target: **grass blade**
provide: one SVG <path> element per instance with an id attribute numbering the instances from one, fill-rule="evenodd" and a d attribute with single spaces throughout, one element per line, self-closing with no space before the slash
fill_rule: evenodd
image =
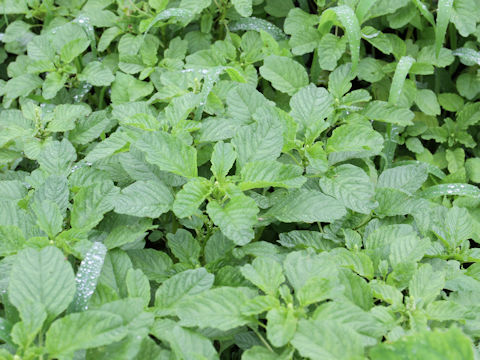
<path id="1" fill-rule="evenodd" d="M 437 21 L 435 29 L 435 49 L 436 57 L 438 57 L 445 37 L 447 28 L 449 23 L 452 11 L 453 5 L 453 0 L 439 0 L 437 14 Z"/>

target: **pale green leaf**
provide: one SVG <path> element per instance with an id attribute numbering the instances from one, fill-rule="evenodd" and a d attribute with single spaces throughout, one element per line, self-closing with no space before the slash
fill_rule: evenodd
<path id="1" fill-rule="evenodd" d="M 392 168 L 386 170 L 381 173 L 378 179 L 377 186 L 379 188 L 391 188 L 401 190 L 409 194 L 415 193 L 423 184 L 427 180 L 428 174 L 426 166 L 422 164 L 418 165 L 413 164 L 411 165 L 405 165 Z"/>
<path id="2" fill-rule="evenodd" d="M 299 63 L 290 58 L 280 56 L 272 55 L 264 59 L 264 64 L 260 68 L 260 73 L 262 77 L 271 82 L 274 88 L 282 92 L 292 95 L 300 89 L 308 84 L 308 75 L 304 67 Z"/>
<path id="3" fill-rule="evenodd" d="M 78 350 L 98 347 L 118 341 L 127 335 L 127 328 L 123 326 L 123 320 L 121 316 L 105 311 L 87 311 L 68 315 L 55 321 L 48 330 L 46 336 L 46 348 L 50 356 L 58 358 L 72 357 L 74 352 Z"/>
<path id="4" fill-rule="evenodd" d="M 413 125 L 414 113 L 408 109 L 393 105 L 389 103 L 379 100 L 375 100 L 368 103 L 368 104 L 363 111 L 363 115 L 372 120 L 395 124 L 403 126 L 409 125 Z"/>
<path id="5" fill-rule="evenodd" d="M 95 184 L 82 188 L 74 197 L 74 203 L 71 214 L 71 226 L 78 229 L 90 229 L 97 225 L 102 219 L 105 213 L 113 209 L 115 199 L 118 195 L 119 189 L 113 185 L 113 182 L 109 181 L 103 181 L 103 182 Z"/>
<path id="6" fill-rule="evenodd" d="M 297 319 L 296 315 L 293 309 L 284 307 L 279 307 L 273 309 L 268 312 L 266 316 L 267 322 L 267 337 L 271 344 L 276 347 L 280 347 L 286 345 L 293 337 L 296 331 Z"/>
<path id="7" fill-rule="evenodd" d="M 295 165 L 283 164 L 278 161 L 263 161 L 249 162 L 241 169 L 241 181 L 238 186 L 243 190 L 246 190 L 256 188 L 262 188 L 271 186 L 275 187 L 296 188 L 300 187 L 305 183 L 306 178 L 302 176 L 303 172 L 303 168 Z"/>
<path id="8" fill-rule="evenodd" d="M 233 139 L 232 142 L 237 152 L 237 163 L 240 167 L 249 162 L 263 160 L 274 160 L 280 155 L 283 145 L 283 139 L 282 130 L 279 124 L 265 117 L 262 121 L 240 128 Z"/>
<path id="9" fill-rule="evenodd" d="M 318 191 L 312 190 L 301 189 L 288 192 L 287 194 L 277 199 L 274 205 L 265 215 L 273 217 L 283 222 L 303 222 L 307 223 L 320 222 L 332 222 L 346 215 L 346 210 L 341 202 Z"/>
<path id="10" fill-rule="evenodd" d="M 147 162 L 156 165 L 162 170 L 186 177 L 195 177 L 197 174 L 197 153 L 196 149 L 186 144 L 181 140 L 175 136 L 165 132 L 160 131 L 156 132 L 150 132 L 143 135 L 135 144 L 136 147 L 145 153 Z"/>
<path id="11" fill-rule="evenodd" d="M 277 293 L 279 287 L 285 280 L 282 271 L 282 267 L 276 260 L 265 257 L 260 257 L 253 260 L 252 264 L 246 264 L 240 269 L 243 276 L 267 294 L 274 295 Z"/>
<path id="12" fill-rule="evenodd" d="M 148 279 L 143 272 L 139 269 L 129 269 L 127 273 L 126 280 L 126 284 L 127 288 L 128 296 L 134 298 L 141 298 L 145 307 L 150 303 L 151 292 L 150 283 Z"/>
<path id="13" fill-rule="evenodd" d="M 254 236 L 254 232 L 252 228 L 257 222 L 257 215 L 259 210 L 254 200 L 248 196 L 242 195 L 238 195 L 233 197 L 223 206 L 216 201 L 209 202 L 207 206 L 207 213 L 213 221 L 220 229 L 222 233 L 232 240 L 238 245 L 244 245 L 251 241 Z"/>
<path id="14" fill-rule="evenodd" d="M 352 158 L 357 158 L 367 157 L 379 154 L 382 150 L 384 141 L 382 135 L 371 128 L 370 126 L 362 124 L 346 124 L 335 129 L 332 134 L 327 140 L 326 149 L 329 154 L 329 162 L 334 163 Z"/>
<path id="15" fill-rule="evenodd" d="M 357 358 L 362 358 L 364 351 L 362 337 L 349 326 L 340 323 L 332 320 L 306 320 L 304 319 L 299 322 L 297 331 L 291 343 L 299 352 L 303 356 L 313 360 L 345 360 Z"/>
<path id="16" fill-rule="evenodd" d="M 434 360 L 454 360 L 458 359 L 473 360 L 474 356 L 471 340 L 456 327 L 453 327 L 447 330 L 438 329 L 422 331 L 400 339 L 392 343 L 382 343 L 373 348 L 370 352 L 371 360 L 414 360 L 424 358 Z"/>
<path id="17" fill-rule="evenodd" d="M 92 85 L 97 86 L 108 86 L 115 80 L 115 76 L 112 73 L 110 69 L 99 61 L 94 61 L 87 64 L 87 66 L 83 70 L 81 74 L 79 74 L 79 80 L 88 82 Z"/>
<path id="18" fill-rule="evenodd" d="M 144 217 L 157 218 L 162 214 L 170 210 L 173 202 L 173 195 L 170 189 L 160 181 L 155 181 L 138 181 L 121 190 L 119 194 L 113 199 L 114 211 L 120 214 L 125 214 L 140 217 Z"/>
<path id="19" fill-rule="evenodd" d="M 329 125 L 324 120 L 329 117 L 333 111 L 334 99 L 325 88 L 319 88 L 311 84 L 301 89 L 290 99 L 291 115 L 297 123 L 301 124 L 305 131 L 305 136 L 310 142 L 321 134 Z"/>
<path id="20" fill-rule="evenodd" d="M 422 307 L 427 305 L 437 298 L 445 285 L 445 275 L 439 272 L 435 272 L 430 264 L 425 264 L 418 268 L 409 284 L 409 292 L 417 307 Z"/>
<path id="21" fill-rule="evenodd" d="M 213 275 L 209 273 L 203 268 L 199 268 L 194 270 L 187 270 L 177 274 L 164 281 L 155 294 L 155 310 L 156 314 L 161 316 L 170 315 L 176 315 L 178 311 L 182 311 L 180 304 L 181 301 L 189 297 L 206 291 L 212 287 L 214 279 Z"/>
<path id="22" fill-rule="evenodd" d="M 178 317 L 180 318 L 180 324 L 186 326 L 196 326 L 200 328 L 207 328 L 209 327 L 225 331 L 250 323 L 250 319 L 242 314 L 241 309 L 244 304 L 252 297 L 253 293 L 248 289 L 240 287 L 221 287 L 205 291 L 181 303 L 177 310 Z"/>
<path id="23" fill-rule="evenodd" d="M 252 15 L 252 0 L 232 0 L 232 4 L 234 5 L 235 9 L 240 15 L 244 17 L 248 17 Z"/>
<path id="24" fill-rule="evenodd" d="M 211 182 L 203 178 L 194 178 L 187 182 L 183 187 L 176 195 L 173 204 L 173 210 L 176 216 L 182 218 L 191 216 L 198 212 L 199 207 L 211 193 L 213 189 Z"/>
<path id="25" fill-rule="evenodd" d="M 25 239 L 21 229 L 15 226 L 11 225 L 0 225 L 0 256 L 5 256 L 12 255 L 16 253 L 23 248 L 24 242 L 25 244 Z"/>
<path id="26" fill-rule="evenodd" d="M 438 102 L 436 94 L 432 90 L 426 89 L 417 90 L 417 94 L 415 100 L 415 102 L 421 111 L 428 115 L 433 115 L 431 116 L 440 115 L 441 110 Z"/>
<path id="27" fill-rule="evenodd" d="M 69 304 L 73 299 L 75 291 L 75 281 L 72 268 L 60 250 L 50 246 L 38 251 L 33 249 L 26 249 L 19 253 L 13 266 L 11 271 L 9 283 L 8 294 L 11 303 L 19 309 L 27 305 L 32 301 L 43 305 L 50 318 L 54 318 L 66 309 Z"/>
<path id="28" fill-rule="evenodd" d="M 369 214 L 376 205 L 373 199 L 375 193 L 374 186 L 369 177 L 361 168 L 347 164 L 336 167 L 331 173 L 320 179 L 320 186 L 325 194 L 329 195 L 341 201 L 349 209 L 362 213 Z"/>
<path id="29" fill-rule="evenodd" d="M 235 161 L 236 157 L 236 153 L 233 147 L 230 143 L 225 143 L 221 141 L 215 144 L 211 159 L 211 168 L 212 172 L 217 179 L 221 181 L 225 178 L 232 167 Z"/>

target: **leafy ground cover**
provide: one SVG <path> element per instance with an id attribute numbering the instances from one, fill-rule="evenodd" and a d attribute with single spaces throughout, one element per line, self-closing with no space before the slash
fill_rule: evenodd
<path id="1" fill-rule="evenodd" d="M 480 358 L 480 191 L 476 184 L 480 183 L 480 75 L 480 3 L 475 0 L 297 0 L 0 0 L 0 96 L 0 359 L 107 359 L 380 360 L 467 360 Z"/>

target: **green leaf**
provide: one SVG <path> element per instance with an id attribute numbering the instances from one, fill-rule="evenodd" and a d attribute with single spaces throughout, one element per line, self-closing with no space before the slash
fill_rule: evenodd
<path id="1" fill-rule="evenodd" d="M 62 89 L 67 79 L 67 77 L 56 72 L 48 73 L 42 86 L 42 94 L 45 99 L 51 99 L 55 97 L 58 92 Z"/>
<path id="2" fill-rule="evenodd" d="M 232 240 L 238 245 L 244 245 L 251 241 L 254 237 L 254 232 L 252 228 L 257 222 L 257 215 L 259 210 L 254 200 L 248 196 L 242 195 L 237 195 L 229 199 L 227 204 L 223 206 L 218 201 L 212 201 L 207 204 L 207 213 L 213 221 L 220 229 L 222 233 Z"/>
<path id="3" fill-rule="evenodd" d="M 371 128 L 371 126 L 362 124 L 346 124 L 335 129 L 332 134 L 327 140 L 326 149 L 329 154 L 329 162 L 334 163 L 346 160 L 352 158 L 359 158 L 368 157 L 379 154 L 382 150 L 384 141 L 382 136 Z"/>
<path id="4" fill-rule="evenodd" d="M 262 188 L 271 186 L 275 187 L 298 188 L 305 184 L 306 178 L 302 176 L 303 172 L 303 168 L 295 165 L 282 164 L 279 161 L 265 161 L 248 162 L 241 170 L 241 181 L 238 186 L 243 190 L 246 190 L 256 188 Z"/>
<path id="5" fill-rule="evenodd" d="M 312 190 L 300 189 L 289 192 L 285 195 L 277 199 L 273 206 L 265 215 L 273 217 L 282 222 L 303 222 L 307 223 L 320 222 L 332 222 L 346 215 L 346 210 L 341 202 L 329 196 L 325 195 L 318 191 Z"/>
<path id="6" fill-rule="evenodd" d="M 173 210 L 176 216 L 180 218 L 188 217 L 193 215 L 199 211 L 198 208 L 210 194 L 213 190 L 212 183 L 204 178 L 194 178 L 187 182 L 183 187 L 176 195 L 173 205 Z"/>
<path id="7" fill-rule="evenodd" d="M 297 319 L 295 314 L 293 308 L 278 307 L 280 308 L 275 308 L 269 311 L 266 316 L 267 322 L 267 337 L 271 344 L 276 347 L 281 347 L 287 344 L 293 337 L 296 331 Z"/>
<path id="8" fill-rule="evenodd" d="M 86 50 L 90 44 L 90 41 L 86 38 L 79 38 L 71 40 L 67 43 L 61 48 L 60 55 L 61 60 L 65 63 L 70 63 L 78 56 Z"/>
<path id="9" fill-rule="evenodd" d="M 212 1 L 210 0 L 181 0 L 179 8 L 181 9 L 185 9 L 193 12 L 194 13 L 199 13 L 210 5 Z"/>
<path id="10" fill-rule="evenodd" d="M 438 4 L 436 24 L 435 31 L 435 53 L 438 58 L 442 46 L 453 9 L 453 0 L 439 0 Z"/>
<path id="11" fill-rule="evenodd" d="M 151 280 L 162 282 L 166 280 L 170 275 L 170 271 L 173 264 L 172 260 L 165 252 L 159 251 L 149 248 L 145 249 L 140 249 L 128 250 L 128 257 L 130 258 L 134 268 L 141 269 L 146 276 Z M 126 262 L 124 258 L 124 261 L 123 267 L 126 267 Z M 124 269 L 126 277 L 126 271 L 129 269 Z M 113 262 L 112 265 L 116 265 Z"/>
<path id="12" fill-rule="evenodd" d="M 184 229 L 178 229 L 175 234 L 167 234 L 168 246 L 172 252 L 174 256 L 180 260 L 180 262 L 187 264 L 197 265 L 201 250 L 198 240 L 194 239 L 191 233 Z"/>
<path id="13" fill-rule="evenodd" d="M 38 163 L 40 164 L 40 168 L 49 174 L 59 174 L 66 175 L 70 170 L 72 162 L 77 159 L 76 151 L 70 142 L 64 138 L 61 142 L 57 141 L 49 142 L 40 152 L 37 158 Z"/>
<path id="14" fill-rule="evenodd" d="M 272 105 L 255 87 L 249 84 L 238 84 L 228 92 L 226 100 L 228 115 L 237 121 L 243 124 L 248 124 L 251 120 L 255 112 L 260 108 L 270 106 Z"/>
<path id="15" fill-rule="evenodd" d="M 470 158 L 466 160 L 465 165 L 466 170 L 469 178 L 471 182 L 478 183 L 480 183 L 480 158 Z"/>
<path id="16" fill-rule="evenodd" d="M 268 118 L 264 118 L 262 121 L 240 128 L 236 133 L 232 141 L 238 155 L 237 158 L 237 164 L 241 167 L 248 162 L 264 160 L 275 160 L 281 153 L 283 145 L 283 139 L 282 130 L 279 124 Z"/>
<path id="17" fill-rule="evenodd" d="M 74 203 L 71 214 L 71 225 L 79 230 L 84 229 L 90 229 L 97 225 L 102 219 L 104 214 L 114 208 L 114 202 L 120 190 L 112 184 L 114 183 L 110 181 L 104 181 L 83 188 L 74 196 Z"/>
<path id="18" fill-rule="evenodd" d="M 172 327 L 173 324 L 166 324 L 165 328 L 159 333 L 158 328 L 154 330 L 156 335 L 168 342 L 178 359 L 193 359 L 216 360 L 219 358 L 217 352 L 210 339 L 192 330 L 183 328 L 183 327 L 176 325 Z"/>
<path id="19" fill-rule="evenodd" d="M 25 244 L 25 239 L 21 229 L 16 226 L 8 225 L 0 225 L 0 256 L 5 256 L 12 255 L 16 253 L 23 248 L 24 242 Z"/>
<path id="20" fill-rule="evenodd" d="M 170 189 L 160 181 L 155 181 L 138 181 L 121 190 L 119 194 L 113 199 L 114 210 L 116 213 L 142 217 L 158 218 L 162 214 L 170 210 L 173 202 L 173 195 Z"/>
<path id="21" fill-rule="evenodd" d="M 308 75 L 305 69 L 302 65 L 290 58 L 280 56 L 272 55 L 264 59 L 264 64 L 260 68 L 260 73 L 262 77 L 271 82 L 274 88 L 289 95 L 293 95 L 300 89 L 308 84 Z"/>
<path id="22" fill-rule="evenodd" d="M 48 246 L 39 251 L 32 249 L 26 249 L 20 252 L 17 256 L 11 271 L 8 292 L 9 300 L 19 309 L 29 305 L 31 301 L 43 305 L 50 319 L 54 318 L 65 310 L 74 297 L 75 289 L 75 281 L 72 268 L 63 255 L 61 251 L 54 247 Z"/>
<path id="23" fill-rule="evenodd" d="M 63 217 L 57 204 L 52 201 L 48 200 L 44 200 L 40 202 L 36 202 L 32 205 L 32 209 L 35 214 L 37 218 L 37 223 L 40 228 L 52 239 L 59 233 L 62 231 L 63 225 Z"/>
<path id="24" fill-rule="evenodd" d="M 455 206 L 447 210 L 442 208 L 443 211 L 436 221 L 433 227 L 435 234 L 443 240 L 447 244 L 450 249 L 454 249 L 462 245 L 464 241 L 470 239 L 473 233 L 473 224 L 472 219 L 469 213 L 465 208 L 460 208 Z"/>
<path id="25" fill-rule="evenodd" d="M 415 102 L 422 112 L 426 113 L 425 114 L 434 116 L 436 115 L 440 115 L 441 109 L 440 111 L 440 106 L 437 100 L 437 97 L 433 91 L 426 89 L 417 90 L 417 94 L 415 100 Z"/>
<path id="26" fill-rule="evenodd" d="M 294 349 L 288 349 L 283 351 L 281 355 L 276 352 L 273 352 L 267 348 L 263 346 L 256 345 L 251 347 L 242 354 L 242 360 L 287 360 L 292 358 Z"/>
<path id="27" fill-rule="evenodd" d="M 155 294 L 155 313 L 160 316 L 173 315 L 177 315 L 177 313 L 182 311 L 181 301 L 186 299 L 194 295 L 199 294 L 211 288 L 214 280 L 214 275 L 210 274 L 203 268 L 199 268 L 194 270 L 187 270 L 177 274 L 164 281 Z"/>
<path id="28" fill-rule="evenodd" d="M 32 302 L 27 306 L 20 309 L 20 316 L 22 321 L 15 324 L 11 330 L 11 337 L 14 342 L 24 348 L 28 348 L 42 328 L 43 325 L 47 317 L 45 310 L 42 304 Z"/>
<path id="29" fill-rule="evenodd" d="M 150 303 L 151 292 L 150 283 L 148 279 L 143 272 L 139 269 L 129 269 L 127 273 L 126 280 L 126 284 L 127 288 L 128 296 L 132 298 L 141 298 L 145 307 Z"/>
<path id="30" fill-rule="evenodd" d="M 234 5 L 235 9 L 241 16 L 246 17 L 250 17 L 252 14 L 252 0 L 232 0 L 232 4 Z"/>
<path id="31" fill-rule="evenodd" d="M 88 63 L 79 76 L 79 80 L 87 82 L 94 86 L 108 86 L 115 80 L 115 76 L 112 73 L 110 69 L 99 61 L 93 61 Z"/>
<path id="32" fill-rule="evenodd" d="M 320 135 L 320 133 L 326 129 L 328 125 L 325 121 L 333 112 L 334 99 L 325 88 L 319 88 L 311 84 L 299 90 L 290 100 L 290 105 L 291 109 L 290 115 L 294 118 L 296 122 L 302 125 L 303 129 L 305 129 L 305 136 L 308 142 L 311 142 Z"/>
<path id="33" fill-rule="evenodd" d="M 246 264 L 240 269 L 243 276 L 267 294 L 275 296 L 280 286 L 285 280 L 282 271 L 282 266 L 275 260 L 265 257 L 258 257 L 253 260 L 252 264 Z"/>
<path id="34" fill-rule="evenodd" d="M 136 147 L 145 153 L 147 162 L 156 165 L 162 170 L 186 177 L 197 177 L 197 153 L 196 149 L 186 144 L 181 140 L 175 136 L 165 132 L 157 131 L 159 132 L 149 132 L 143 135 L 135 144 Z"/>
<path id="35" fill-rule="evenodd" d="M 106 345 L 120 340 L 127 335 L 127 328 L 123 326 L 123 320 L 121 316 L 105 311 L 87 311 L 68 315 L 55 321 L 48 330 L 46 336 L 46 348 L 50 356 L 54 357 L 67 358 L 72 357 L 74 352 L 78 350 L 93 348 Z"/>
<path id="36" fill-rule="evenodd" d="M 419 332 L 409 336 L 401 338 L 393 343 L 383 343 L 378 345 L 371 349 L 370 354 L 372 360 L 412 360 L 422 358 L 427 358 L 433 360 L 453 360 L 457 359 L 474 360 L 474 355 L 471 340 L 456 327 L 453 327 L 447 330 L 441 329 L 437 329 Z"/>
<path id="37" fill-rule="evenodd" d="M 348 164 L 337 166 L 330 174 L 320 179 L 320 186 L 323 192 L 341 201 L 346 208 L 362 213 L 369 214 L 376 204 L 373 200 L 375 192 L 374 186 L 369 177 L 361 168 Z"/>
<path id="38" fill-rule="evenodd" d="M 32 74 L 24 74 L 19 76 L 11 78 L 6 84 L 2 90 L 8 98 L 13 99 L 23 96 L 28 96 L 32 91 L 46 83 L 48 80 L 48 74 L 45 83 L 39 76 Z"/>
<path id="39" fill-rule="evenodd" d="M 230 143 L 225 143 L 221 141 L 215 144 L 211 159 L 211 168 L 212 172 L 217 179 L 221 181 L 225 178 L 232 167 L 235 161 L 236 157 L 236 153 L 233 147 Z"/>
<path id="40" fill-rule="evenodd" d="M 317 51 L 322 55 L 318 57 L 320 67 L 324 70 L 333 71 L 336 67 L 338 61 L 344 53 L 346 49 L 346 42 L 347 42 L 345 38 L 340 38 L 330 33 L 328 33 L 323 36 L 318 44 Z"/>
<path id="41" fill-rule="evenodd" d="M 409 284 L 409 291 L 410 295 L 414 300 L 417 307 L 422 307 L 427 305 L 437 298 L 445 285 L 445 277 L 443 273 L 435 272 L 430 264 L 425 264 L 418 268 L 418 269 L 412 278 Z"/>
<path id="42" fill-rule="evenodd" d="M 426 166 L 422 164 L 420 165 L 413 164 L 409 165 L 399 166 L 385 170 L 380 175 L 378 179 L 377 186 L 379 188 L 391 188 L 401 190 L 409 194 L 415 193 L 423 184 L 427 180 L 428 174 Z"/>
<path id="43" fill-rule="evenodd" d="M 74 129 L 76 120 L 83 118 L 91 113 L 91 108 L 87 105 L 83 104 L 75 105 L 66 104 L 62 104 L 55 107 L 54 111 L 53 118 L 48 124 L 47 130 L 54 132 L 63 132 Z"/>
<path id="44" fill-rule="evenodd" d="M 301 230 L 296 230 L 288 232 L 279 234 L 279 238 L 278 243 L 285 247 L 290 248 L 297 248 L 299 249 L 311 247 L 318 250 L 328 250 L 331 245 L 328 240 L 323 238 L 323 235 L 319 232 L 315 231 Z"/>
<path id="45" fill-rule="evenodd" d="M 396 106 L 383 101 L 378 100 L 370 101 L 363 111 L 363 115 L 370 119 L 383 122 L 395 124 L 403 126 L 409 125 L 413 125 L 414 113 L 408 109 Z"/>
<path id="46" fill-rule="evenodd" d="M 145 97 L 152 93 L 154 89 L 152 83 L 148 82 L 141 81 L 130 75 L 119 72 L 116 72 L 115 79 L 111 87 L 111 99 L 114 104 L 128 102 L 136 101 Z"/>
<path id="47" fill-rule="evenodd" d="M 202 329 L 209 327 L 225 331 L 247 324 L 252 320 L 242 315 L 241 308 L 247 302 L 249 298 L 253 297 L 253 293 L 248 289 L 240 287 L 220 287 L 214 289 L 208 290 L 182 302 L 176 311 L 180 320 L 180 324 L 184 326 L 196 326 Z"/>
<path id="48" fill-rule="evenodd" d="M 404 86 L 405 80 L 409 72 L 411 67 L 416 60 L 409 56 L 403 56 L 398 62 L 395 71 L 390 88 L 388 102 L 393 105 L 397 105 Z"/>
<path id="49" fill-rule="evenodd" d="M 290 47 L 292 48 L 292 52 L 296 55 L 302 55 L 313 51 L 318 44 L 321 37 L 321 33 L 314 26 L 318 24 L 319 19 L 318 15 L 310 14 L 299 8 L 292 8 L 289 12 L 285 20 L 284 27 L 285 32 L 291 35 L 289 42 Z"/>
<path id="50" fill-rule="evenodd" d="M 454 0 L 453 7 L 451 15 L 450 20 L 455 26 L 461 36 L 466 37 L 475 32 L 476 28 L 476 24 L 479 20 L 478 9 L 478 4 L 473 0 Z"/>
<path id="51" fill-rule="evenodd" d="M 298 324 L 298 328 L 292 341 L 291 342 L 301 355 L 310 359 L 317 360 L 335 359 L 342 360 L 361 358 L 364 352 L 361 336 L 350 327 L 333 320 L 309 320 L 301 319 Z"/>
<path id="52" fill-rule="evenodd" d="M 92 112 L 88 117 L 81 118 L 77 121 L 74 129 L 68 133 L 68 138 L 73 144 L 77 144 L 84 145 L 91 142 L 99 137 L 104 132 L 112 126 L 113 126 L 114 122 L 108 115 L 107 111 L 103 110 L 99 111 Z"/>

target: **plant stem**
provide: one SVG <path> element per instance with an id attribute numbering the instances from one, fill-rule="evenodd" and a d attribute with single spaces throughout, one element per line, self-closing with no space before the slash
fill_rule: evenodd
<path id="1" fill-rule="evenodd" d="M 274 352 L 272 348 L 269 344 L 261 334 L 255 327 L 252 326 L 250 327 L 260 340 L 267 348 L 269 351 Z"/>
<path id="2" fill-rule="evenodd" d="M 105 106 L 104 101 L 105 93 L 107 88 L 105 85 L 101 90 L 99 94 L 98 103 L 98 105 L 99 109 L 103 109 Z"/>

